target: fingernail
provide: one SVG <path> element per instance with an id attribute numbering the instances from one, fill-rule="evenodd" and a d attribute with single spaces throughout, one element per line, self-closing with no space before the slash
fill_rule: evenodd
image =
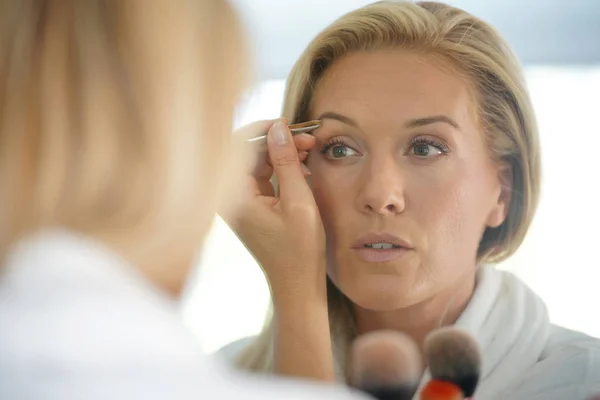
<path id="1" fill-rule="evenodd" d="M 302 169 L 305 175 L 312 175 L 312 173 L 308 167 L 304 164 L 301 164 Z"/>
<path id="2" fill-rule="evenodd" d="M 272 126 L 271 131 L 272 136 L 275 144 L 281 146 L 286 144 L 288 140 L 288 128 L 283 122 L 279 121 Z"/>

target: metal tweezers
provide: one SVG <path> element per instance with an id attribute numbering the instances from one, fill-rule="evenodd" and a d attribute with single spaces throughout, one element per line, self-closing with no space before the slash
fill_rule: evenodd
<path id="1" fill-rule="evenodd" d="M 290 132 L 294 136 L 303 133 L 309 133 L 319 128 L 321 124 L 321 120 L 313 120 L 305 122 L 296 124 L 289 125 Z M 260 136 L 246 140 L 250 143 L 262 143 L 266 144 L 267 134 L 265 134 Z"/>

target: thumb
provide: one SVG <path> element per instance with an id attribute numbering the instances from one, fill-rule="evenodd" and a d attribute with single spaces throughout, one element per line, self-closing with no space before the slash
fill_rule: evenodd
<path id="1" fill-rule="evenodd" d="M 280 198 L 284 203 L 301 199 L 307 195 L 310 190 L 305 180 L 295 143 L 287 125 L 279 120 L 270 129 L 268 135 L 268 149 L 275 175 L 277 176 L 279 186 Z"/>

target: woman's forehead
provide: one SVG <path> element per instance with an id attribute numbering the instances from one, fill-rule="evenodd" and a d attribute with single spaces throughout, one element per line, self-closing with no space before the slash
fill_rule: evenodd
<path id="1" fill-rule="evenodd" d="M 468 83 L 463 77 L 445 66 L 440 67 L 438 58 L 397 51 L 371 53 L 356 53 L 348 55 L 337 61 L 325 72 L 317 87 L 311 103 L 311 116 L 316 118 L 317 114 L 332 111 L 357 119 L 366 118 L 396 118 L 402 121 L 436 115 L 445 115 L 455 120 L 473 117 L 474 101 Z"/>

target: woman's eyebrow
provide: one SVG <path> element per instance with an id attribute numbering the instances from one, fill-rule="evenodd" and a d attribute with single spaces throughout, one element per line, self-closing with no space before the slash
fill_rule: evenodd
<path id="1" fill-rule="evenodd" d="M 335 112 L 331 112 L 329 111 L 330 112 L 325 112 L 320 115 L 317 119 L 322 120 L 327 119 L 331 119 L 336 120 L 345 124 L 351 126 L 355 128 L 358 128 L 358 124 L 351 118 Z"/>
<path id="2" fill-rule="evenodd" d="M 448 124 L 457 129 L 460 129 L 460 127 L 456 121 L 449 117 L 444 115 L 436 115 L 432 116 L 425 117 L 408 120 L 404 125 L 405 128 L 412 128 L 424 126 L 435 123 L 444 123 Z M 318 118 L 319 120 L 330 119 L 336 120 L 352 127 L 357 128 L 359 127 L 357 122 L 351 118 L 335 112 L 328 111 L 321 114 Z"/>
<path id="3" fill-rule="evenodd" d="M 422 117 L 424 118 L 413 119 L 408 121 L 403 125 L 407 128 L 412 128 L 419 127 L 435 123 L 444 123 L 448 124 L 457 129 L 461 129 L 458 123 L 451 118 L 444 115 L 434 115 L 436 116 Z"/>

